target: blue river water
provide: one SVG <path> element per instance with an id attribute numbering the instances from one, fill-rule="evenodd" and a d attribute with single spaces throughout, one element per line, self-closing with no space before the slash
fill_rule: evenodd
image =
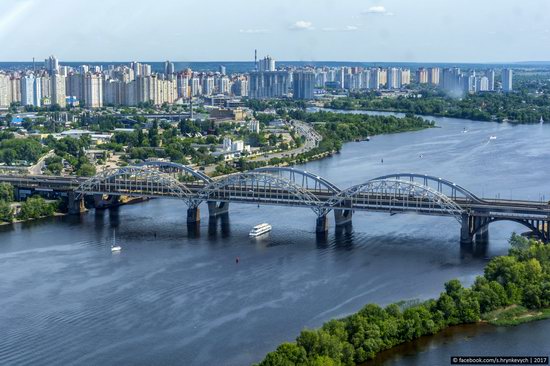
<path id="1" fill-rule="evenodd" d="M 457 278 L 470 285 L 491 257 L 508 252 L 507 240 L 512 231 L 526 231 L 515 223 L 494 223 L 490 228 L 490 244 L 483 248 L 464 248 L 459 245 L 459 225 L 453 218 L 356 213 L 351 230 L 330 230 L 327 239 L 315 238 L 315 215 L 307 209 L 231 205 L 229 218 L 209 221 L 204 206 L 200 232 L 187 231 L 185 203 L 175 200 L 153 200 L 103 211 L 91 211 L 79 217 L 64 217 L 0 227 L 0 365 L 45 365 L 248 365 L 258 361 L 281 342 L 293 340 L 303 327 L 317 327 L 329 319 L 350 314 L 371 301 L 382 305 L 401 300 L 437 297 L 447 280 Z M 375 137 L 369 142 L 346 143 L 340 154 L 299 167 L 317 173 L 343 188 L 375 177 L 398 172 L 424 173 L 448 179 L 486 197 L 550 200 L 549 165 L 550 125 L 515 125 L 436 118 L 439 128 Z M 379 362 L 385 365 L 446 365 L 451 354 L 515 354 L 534 353 L 548 354 L 550 322 L 544 321 L 513 328 L 487 328 L 465 337 L 445 338 L 417 345 L 416 352 L 396 353 Z M 262 222 L 271 222 L 274 231 L 259 240 L 247 237 L 252 226 Z M 112 255 L 110 245 L 115 228 L 117 241 L 124 250 Z"/>

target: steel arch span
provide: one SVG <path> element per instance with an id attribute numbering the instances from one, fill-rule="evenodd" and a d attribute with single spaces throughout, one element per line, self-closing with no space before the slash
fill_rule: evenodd
<path id="1" fill-rule="evenodd" d="M 169 174 L 173 174 L 174 172 L 178 172 L 189 175 L 195 178 L 195 180 L 199 180 L 206 184 L 212 183 L 212 178 L 203 173 L 188 166 L 182 164 L 171 162 L 155 160 L 153 161 L 146 161 L 136 165 L 136 166 L 158 170 L 158 171 Z"/>
<path id="2" fill-rule="evenodd" d="M 474 194 L 465 188 L 448 180 L 423 174 L 405 173 L 398 173 L 383 176 L 372 179 L 373 181 L 378 180 L 384 180 L 389 179 L 416 182 L 433 189 L 441 193 L 454 200 L 460 197 L 465 198 L 472 202 L 483 202 L 483 200 L 479 198 Z"/>
<path id="3" fill-rule="evenodd" d="M 497 217 L 490 217 L 485 220 L 479 225 L 473 229 L 470 233 L 472 237 L 477 234 L 488 228 L 490 224 L 495 222 L 504 221 L 514 222 L 522 225 L 529 229 L 543 241 L 547 243 L 550 241 L 550 233 L 544 230 L 544 225 L 550 225 L 550 223 L 546 223 L 542 220 L 532 220 L 517 218 L 506 218 L 495 216 Z M 543 226 L 543 230 L 533 223 L 537 221 L 541 222 Z"/>
<path id="4" fill-rule="evenodd" d="M 107 169 L 92 177 L 81 184 L 75 191 L 80 196 L 90 194 L 100 194 L 119 195 L 145 197 L 158 197 L 177 198 L 187 200 L 191 199 L 192 193 L 185 185 L 181 184 L 174 178 L 167 174 L 144 167 L 130 166 L 126 167 Z"/>
<path id="5" fill-rule="evenodd" d="M 464 211 L 459 205 L 446 195 L 432 188 L 413 181 L 409 181 L 393 179 L 376 179 L 349 188 L 332 197 L 326 204 L 333 209 L 341 209 L 385 211 L 392 213 L 416 212 L 426 214 L 438 214 L 445 213 L 454 217 L 458 222 L 462 223 L 462 215 Z"/>
<path id="6" fill-rule="evenodd" d="M 253 172 L 266 173 L 273 174 L 287 179 L 303 188 L 316 190 L 318 191 L 325 190 L 335 194 L 339 193 L 341 189 L 331 182 L 320 176 L 310 172 L 290 167 L 264 167 L 253 170 Z"/>
<path id="7" fill-rule="evenodd" d="M 268 173 L 252 172 L 246 173 L 238 173 L 229 175 L 214 181 L 202 189 L 197 195 L 196 207 L 203 201 L 237 201 L 243 203 L 271 204 L 278 205 L 301 206 L 309 207 L 318 215 L 326 214 L 328 211 L 318 197 L 313 194 L 309 191 L 291 181 Z"/>

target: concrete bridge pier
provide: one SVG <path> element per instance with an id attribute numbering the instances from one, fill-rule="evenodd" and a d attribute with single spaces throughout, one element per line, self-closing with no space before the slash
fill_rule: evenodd
<path id="1" fill-rule="evenodd" d="M 352 210 L 348 209 L 334 209 L 335 225 L 338 226 L 345 225 L 351 223 L 353 214 Z"/>
<path id="2" fill-rule="evenodd" d="M 328 231 L 329 226 L 329 222 L 328 218 L 326 214 L 323 215 L 319 216 L 318 216 L 316 220 L 316 232 L 319 233 L 324 233 Z"/>
<path id="3" fill-rule="evenodd" d="M 466 215 L 462 215 L 461 233 L 460 237 L 460 241 L 462 245 L 469 245 L 473 244 L 473 235 L 470 234 L 470 216 L 465 214 Z"/>
<path id="4" fill-rule="evenodd" d="M 485 245 L 488 243 L 489 239 L 489 231 L 488 226 L 484 226 L 476 233 L 475 237 L 475 241 L 476 245 Z"/>
<path id="5" fill-rule="evenodd" d="M 187 228 L 188 236 L 191 238 L 196 238 L 200 237 L 200 221 L 195 221 L 197 222 L 187 222 Z"/>
<path id="6" fill-rule="evenodd" d="M 107 195 L 105 199 L 105 195 L 98 194 L 93 196 L 94 198 L 94 208 L 99 209 L 103 209 L 118 205 L 120 202 L 120 196 L 108 195 Z"/>
<path id="7" fill-rule="evenodd" d="M 208 201 L 207 203 L 210 217 L 214 217 L 223 214 L 228 213 L 229 206 L 229 202 L 224 202 Z"/>
<path id="8" fill-rule="evenodd" d="M 69 191 L 67 195 L 67 201 L 68 199 L 67 205 L 68 213 L 72 215 L 78 215 L 85 211 L 86 210 L 83 197 L 81 196 L 77 199 L 77 194 L 73 191 Z"/>
<path id="9" fill-rule="evenodd" d="M 200 208 L 198 207 L 189 207 L 187 211 L 187 223 L 190 224 L 199 223 L 200 221 Z"/>

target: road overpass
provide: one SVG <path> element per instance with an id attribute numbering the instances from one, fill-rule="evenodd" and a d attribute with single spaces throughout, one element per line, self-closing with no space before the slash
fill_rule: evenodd
<path id="1" fill-rule="evenodd" d="M 495 221 L 512 221 L 524 225 L 543 241 L 550 242 L 550 207 L 547 202 L 520 200 L 487 199 L 478 197 L 463 187 L 445 179 L 419 174 L 395 174 L 378 177 L 344 189 L 313 173 L 292 168 L 280 167 L 260 168 L 250 172 L 233 174 L 212 179 L 201 172 L 180 164 L 159 161 L 144 163 L 140 165 L 108 169 L 90 178 L 72 177 L 24 176 L 0 175 L 0 182 L 8 182 L 15 186 L 17 192 L 57 194 L 67 199 L 70 213 L 79 213 L 84 207 L 84 196 L 94 196 L 97 202 L 122 196 L 179 199 L 188 204 L 187 220 L 190 224 L 200 222 L 200 204 L 207 202 L 210 217 L 228 213 L 229 203 L 255 204 L 310 208 L 317 216 L 316 227 L 318 232 L 325 232 L 328 227 L 328 214 L 333 211 L 336 225 L 344 225 L 351 222 L 354 212 L 363 211 L 397 214 L 411 213 L 451 217 L 460 224 L 461 242 L 488 241 L 488 226 Z"/>

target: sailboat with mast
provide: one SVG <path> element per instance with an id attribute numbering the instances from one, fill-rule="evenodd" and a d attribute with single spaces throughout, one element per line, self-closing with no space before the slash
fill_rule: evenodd
<path id="1" fill-rule="evenodd" d="M 116 243 L 116 232 L 117 231 L 113 230 L 113 240 L 111 244 L 111 252 L 120 252 L 122 250 L 121 246 Z"/>

